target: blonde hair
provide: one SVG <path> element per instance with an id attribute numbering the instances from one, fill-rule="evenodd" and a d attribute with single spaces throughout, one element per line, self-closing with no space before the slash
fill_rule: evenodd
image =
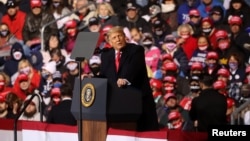
<path id="1" fill-rule="evenodd" d="M 190 27 L 192 26 L 186 23 L 185 24 L 181 24 L 177 29 L 177 34 L 180 35 L 180 31 L 182 28 L 186 28 L 189 29 L 190 33 L 190 35 L 193 35 L 194 33 L 194 31 L 192 27 Z"/>
<path id="2" fill-rule="evenodd" d="M 101 2 L 103 3 L 98 3 L 97 5 L 96 14 L 94 15 L 98 16 L 99 14 L 99 10 L 101 6 L 105 6 L 108 10 L 109 11 L 108 14 L 110 16 L 115 16 L 116 14 L 113 9 L 113 8 L 110 3 L 106 2 Z"/>
<path id="3" fill-rule="evenodd" d="M 21 68 L 21 65 L 22 67 L 25 63 L 26 64 L 31 67 L 32 66 L 28 60 L 26 59 L 22 59 L 18 64 L 18 70 L 22 69 Z"/>
<path id="4" fill-rule="evenodd" d="M 106 35 L 107 35 L 107 39 L 109 40 L 109 36 L 114 33 L 122 33 L 125 37 L 125 34 L 123 28 L 124 27 L 119 26 L 115 26 L 113 27 L 108 31 Z"/>
<path id="5" fill-rule="evenodd" d="M 8 86 L 10 83 L 10 78 L 6 73 L 2 72 L 0 72 L 0 75 L 3 76 L 5 82 L 5 86 Z"/>

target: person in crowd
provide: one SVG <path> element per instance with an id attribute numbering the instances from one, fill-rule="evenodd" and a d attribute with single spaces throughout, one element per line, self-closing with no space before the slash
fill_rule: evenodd
<path id="1" fill-rule="evenodd" d="M 227 32 L 224 30 L 218 30 L 215 34 L 216 40 L 218 45 L 218 49 L 216 50 L 218 54 L 219 58 L 219 64 L 224 67 L 228 66 L 227 65 L 229 56 L 233 53 L 235 53 L 239 55 L 240 57 L 241 55 L 243 59 L 244 57 L 244 56 L 240 49 L 236 46 L 233 46 Z"/>
<path id="2" fill-rule="evenodd" d="M 122 27 L 116 26 L 111 28 L 107 34 L 107 38 L 112 48 L 108 49 L 101 54 L 101 65 L 100 76 L 108 78 L 108 85 L 116 85 L 119 87 L 123 87 L 129 84 L 134 87 L 138 89 L 143 92 L 142 109 L 142 114 L 138 120 L 137 129 L 139 131 L 159 130 L 158 125 L 156 112 L 155 105 L 147 74 L 144 51 L 143 47 L 133 44 L 127 43 L 125 37 Z M 122 52 L 120 56 L 115 54 L 120 52 L 120 50 Z M 119 57 L 121 62 L 119 64 Z"/>
<path id="3" fill-rule="evenodd" d="M 205 17 L 207 18 L 203 18 L 201 22 L 202 34 L 203 35 L 209 38 L 209 41 L 212 48 L 212 50 L 216 50 L 217 49 L 217 45 L 215 33 L 219 30 L 217 29 L 216 29 L 212 20 L 210 17 Z"/>
<path id="4" fill-rule="evenodd" d="M 178 66 L 179 70 L 179 74 L 183 76 L 183 77 L 187 75 L 188 67 L 188 60 L 185 53 L 184 54 L 183 48 L 182 48 L 178 46 L 177 45 L 177 41 L 176 37 L 171 34 L 167 35 L 166 34 L 164 41 L 162 45 L 162 49 L 164 54 L 166 53 L 170 55 Z"/>
<path id="5" fill-rule="evenodd" d="M 199 62 L 202 63 L 203 67 L 205 67 L 205 64 L 207 53 L 212 50 L 210 44 L 209 39 L 205 36 L 199 36 L 197 39 L 197 47 L 193 53 L 193 54 L 189 62 L 189 66 L 193 66 L 191 65 L 195 62 Z"/>
<path id="6" fill-rule="evenodd" d="M 184 119 L 184 120 L 189 121 L 190 121 L 188 113 L 188 111 L 184 110 L 178 103 L 177 99 L 174 93 L 166 93 L 164 96 L 164 102 L 163 106 L 162 106 L 158 108 L 157 107 L 158 120 L 160 128 L 163 128 L 168 126 L 169 119 L 168 118 L 169 114 L 173 111 L 177 111 L 180 112 Z"/>
<path id="7" fill-rule="evenodd" d="M 157 70 L 158 64 L 160 59 L 159 55 L 160 57 L 161 52 L 159 48 L 155 46 L 154 41 L 154 39 L 151 33 L 147 32 L 143 33 L 143 38 L 142 36 L 141 44 L 144 48 L 145 52 L 145 58 L 146 64 L 153 73 Z"/>
<path id="8" fill-rule="evenodd" d="M 248 65 L 247 67 L 246 65 L 245 72 L 245 77 L 244 84 L 250 84 L 250 65 Z"/>
<path id="9" fill-rule="evenodd" d="M 61 52 L 63 56 L 68 56 L 67 52 L 62 46 L 62 42 L 60 40 L 59 34 L 52 34 L 47 38 L 49 39 L 45 42 L 45 46 L 44 50 L 41 50 L 41 51 L 43 58 L 43 62 L 44 64 L 48 63 L 51 59 L 50 52 L 52 49 L 57 48 L 61 49 Z"/>
<path id="10" fill-rule="evenodd" d="M 143 17 L 147 22 L 151 22 L 151 23 L 158 19 L 159 19 L 163 20 L 161 14 L 161 8 L 159 4 L 153 4 L 148 7 L 148 12 L 145 16 L 144 14 Z"/>
<path id="11" fill-rule="evenodd" d="M 248 15 L 250 11 L 250 6 L 246 4 L 247 3 L 243 0 L 231 0 L 229 5 L 229 9 L 226 11 L 225 22 L 226 23 L 227 23 L 229 19 L 233 16 L 238 16 L 242 18 L 242 28 L 244 29 L 250 25 L 250 19 Z"/>
<path id="12" fill-rule="evenodd" d="M 190 72 L 189 77 L 195 76 L 199 76 L 198 77 L 203 75 L 204 74 L 204 70 L 202 69 L 204 69 L 204 65 L 202 63 L 198 62 L 194 62 L 194 64 L 193 62 L 190 68 Z"/>
<path id="13" fill-rule="evenodd" d="M 190 20 L 190 11 L 192 14 L 191 10 L 197 10 L 198 12 L 197 8 L 200 2 L 199 0 L 185 0 L 185 2 L 179 5 L 177 12 L 178 21 L 178 25 L 180 25 L 184 23 L 185 23 Z"/>
<path id="14" fill-rule="evenodd" d="M 21 44 L 17 42 L 15 43 L 14 43 L 11 49 L 10 54 L 10 59 L 6 60 L 6 63 L 5 61 L 3 72 L 4 72 L 11 78 L 17 71 L 18 73 L 18 64 L 22 59 L 26 59 L 29 58 L 25 56 L 23 48 Z M 13 83 L 12 81 L 11 84 Z"/>
<path id="15" fill-rule="evenodd" d="M 26 55 L 30 55 L 30 50 L 32 50 L 34 48 L 38 50 L 39 50 L 41 41 L 41 39 L 44 39 L 44 41 L 48 40 L 49 35 L 58 32 L 57 23 L 51 24 L 45 28 L 44 33 L 44 37 L 41 37 L 41 29 L 43 26 L 44 25 L 50 22 L 55 20 L 55 18 L 50 14 L 45 11 L 42 11 L 42 4 L 40 0 L 31 0 L 30 3 L 31 12 L 26 15 L 24 26 L 22 32 L 24 44 L 26 45 L 24 51 Z"/>
<path id="16" fill-rule="evenodd" d="M 250 47 L 250 37 L 249 37 L 247 32 L 245 31 L 243 27 L 242 18 L 238 16 L 233 16 L 228 20 L 229 28 L 230 26 L 230 31 L 229 33 L 231 34 L 230 37 L 231 44 L 232 46 L 237 48 L 242 54 L 242 59 L 246 62 L 244 63 L 249 63 L 249 59 L 250 51 L 248 48 Z"/>
<path id="17" fill-rule="evenodd" d="M 101 2 L 103 3 L 99 3 L 98 2 L 96 11 L 95 16 L 98 17 L 99 20 L 101 24 L 101 28 L 106 27 L 104 26 L 109 25 L 118 26 L 119 24 L 119 20 L 117 16 L 115 14 L 113 8 L 109 2 Z"/>
<path id="18" fill-rule="evenodd" d="M 201 0 L 200 5 L 199 3 L 198 10 L 200 11 L 202 18 L 208 17 L 209 15 L 210 10 L 215 6 L 221 6 L 223 8 L 224 12 L 225 10 L 221 2 L 218 1 L 220 0 Z"/>
<path id="19" fill-rule="evenodd" d="M 45 11 L 49 12 L 50 7 L 51 3 L 51 1 L 49 0 L 42 0 L 42 10 Z"/>
<path id="20" fill-rule="evenodd" d="M 6 73 L 2 72 L 0 72 L 0 92 L 10 92 L 12 89 L 10 83 L 10 78 Z"/>
<path id="21" fill-rule="evenodd" d="M 155 46 L 160 47 L 161 47 L 162 44 L 164 40 L 165 36 L 171 34 L 172 30 L 171 32 L 171 28 L 168 27 L 163 20 L 154 20 L 156 21 L 152 22 L 152 33 L 154 37 L 155 45 Z"/>
<path id="22" fill-rule="evenodd" d="M 219 64 L 218 57 L 219 59 L 218 53 L 215 51 L 209 51 L 207 54 L 205 63 L 206 63 L 204 70 L 204 73 L 211 76 L 215 76 L 217 73 L 217 72 L 221 67 Z"/>
<path id="23" fill-rule="evenodd" d="M 110 24 L 111 25 L 107 25 L 102 28 L 101 27 L 100 34 L 100 35 L 97 42 L 97 46 L 96 50 L 97 54 L 100 54 L 100 50 L 107 48 L 111 48 L 111 46 L 108 41 L 107 36 L 106 36 L 108 31 L 114 26 Z"/>
<path id="24" fill-rule="evenodd" d="M 63 55 L 62 54 L 61 49 L 57 48 L 55 48 L 50 51 L 51 60 L 49 61 L 55 61 L 56 63 L 56 70 L 61 72 L 62 73 L 63 73 L 67 70 L 65 65 L 66 59 L 67 58 Z"/>
<path id="25" fill-rule="evenodd" d="M 201 35 L 201 23 L 202 17 L 201 19 L 200 12 L 196 9 L 191 9 L 188 14 L 188 16 L 189 20 L 185 22 L 188 23 L 190 25 L 191 25 L 192 28 L 194 32 L 193 35 L 193 37 L 197 37 Z"/>
<path id="26" fill-rule="evenodd" d="M 163 85 L 163 84 L 161 80 L 153 78 L 150 79 L 150 84 L 153 94 L 152 92 L 154 99 L 155 103 L 158 103 L 159 99 L 161 99 L 163 95 L 163 89 L 162 91 Z"/>
<path id="27" fill-rule="evenodd" d="M 70 84 L 72 88 L 74 88 L 75 82 L 75 78 L 77 78 L 78 77 L 80 72 L 79 73 L 79 69 L 78 62 L 72 59 L 70 59 L 65 65 L 67 69 L 67 71 L 62 74 L 64 83 L 66 83 Z"/>
<path id="28" fill-rule="evenodd" d="M 129 2 L 128 4 L 127 2 L 126 17 L 127 18 L 120 19 L 119 23 L 121 23 L 118 25 L 125 27 L 127 27 L 129 29 L 135 28 L 135 27 L 139 29 L 143 32 L 150 32 L 151 30 L 149 25 L 147 21 L 141 17 L 140 17 L 138 5 L 137 5 L 133 2 Z"/>
<path id="29" fill-rule="evenodd" d="M 192 28 L 189 24 L 183 24 L 179 26 L 177 30 L 177 34 L 179 37 L 177 40 L 177 46 L 181 47 L 186 55 L 189 62 L 194 52 L 197 47 L 197 39 L 192 36 L 194 32 Z"/>
<path id="30" fill-rule="evenodd" d="M 189 82 L 190 91 L 186 93 L 188 93 L 188 94 L 182 98 L 179 102 L 179 105 L 184 109 L 188 111 L 190 111 L 191 107 L 192 100 L 196 97 L 198 97 L 201 91 L 200 85 L 199 84 L 199 80 L 201 76 L 198 76 L 194 75 L 189 79 L 190 81 L 189 80 L 190 84 Z"/>
<path id="31" fill-rule="evenodd" d="M 53 79 L 52 77 L 53 75 L 56 71 L 56 63 L 55 61 L 51 61 L 43 65 L 41 70 L 42 82 L 41 80 L 42 85 L 43 89 L 42 87 L 41 93 L 44 97 L 48 97 L 50 91 L 52 87 Z"/>
<path id="32" fill-rule="evenodd" d="M 24 102 L 21 108 L 22 108 L 26 105 L 28 104 L 28 105 L 24 111 L 24 113 L 20 116 L 19 120 L 32 121 L 39 121 L 43 122 L 46 121 L 46 118 L 40 110 L 39 112 L 39 106 L 41 106 L 39 98 L 37 95 L 32 99 L 30 103 L 28 103 L 28 102 L 32 95 L 28 95 L 24 101 Z M 41 118 L 42 115 L 42 120 Z"/>
<path id="33" fill-rule="evenodd" d="M 101 60 L 100 56 L 94 55 L 89 59 L 89 67 L 92 73 L 92 75 L 91 73 L 92 77 L 97 77 L 101 74 L 100 73 Z"/>
<path id="34" fill-rule="evenodd" d="M 161 8 L 161 11 L 162 19 L 168 23 L 171 29 L 171 31 L 176 31 L 178 26 L 178 16 L 177 11 L 179 6 L 177 0 L 162 0 L 160 4 Z"/>
<path id="35" fill-rule="evenodd" d="M 19 113 L 20 111 L 21 105 L 23 104 L 23 100 L 22 100 L 15 94 L 11 92 L 9 92 L 6 97 L 6 100 L 8 104 L 8 118 L 13 119 L 15 119 Z"/>
<path id="36" fill-rule="evenodd" d="M 72 114 L 70 109 L 72 101 L 72 95 L 73 97 L 72 88 L 69 86 L 71 85 L 63 84 L 60 90 L 61 92 L 61 102 L 53 106 L 52 107 L 51 111 L 49 113 L 47 120 L 48 123 L 58 124 L 62 124 L 75 126 L 77 125 L 77 121 Z"/>
<path id="37" fill-rule="evenodd" d="M 69 8 L 66 6 L 64 2 L 66 1 L 63 0 L 52 0 L 50 4 L 49 11 L 50 14 L 54 16 L 55 19 L 61 18 L 63 16 L 70 13 L 71 12 Z M 64 23 L 68 21 L 69 19 L 70 21 L 70 17 L 68 16 L 65 17 L 61 19 L 56 21 L 57 27 L 59 30 L 63 28 L 62 27 L 64 26 Z"/>
<path id="38" fill-rule="evenodd" d="M 141 45 L 141 40 L 143 35 L 142 31 L 138 28 L 131 28 L 130 31 L 131 37 L 134 42 L 139 45 Z"/>
<path id="39" fill-rule="evenodd" d="M 230 74 L 229 70 L 226 68 L 220 68 L 217 72 L 217 80 L 221 80 L 225 82 L 227 86 L 229 84 Z"/>
<path id="40" fill-rule="evenodd" d="M 226 97 L 221 94 L 212 88 L 214 81 L 212 77 L 207 75 L 204 75 L 204 76 L 200 78 L 200 84 L 201 90 L 200 95 L 192 100 L 191 107 L 189 114 L 192 121 L 197 121 L 198 125 L 197 126 L 197 130 L 201 132 L 205 132 L 208 131 L 208 127 L 211 125 L 226 125 L 227 123 L 226 110 L 227 112 L 227 104 Z"/>
<path id="41" fill-rule="evenodd" d="M 228 29 L 224 21 L 226 20 L 224 20 L 225 16 L 225 15 L 224 11 L 225 12 L 221 6 L 215 6 L 210 10 L 209 15 L 210 19 L 211 18 L 215 28 L 219 30 L 221 29 L 225 30 L 229 30 Z"/>
<path id="42" fill-rule="evenodd" d="M 7 92 L 0 92 L 0 119 L 3 118 L 10 119 L 8 118 L 12 117 L 12 113 L 10 111 L 9 113 L 8 107 L 9 109 L 9 105 L 6 99 L 6 98 L 9 93 Z"/>
<path id="43" fill-rule="evenodd" d="M 23 29 L 25 20 L 24 20 L 26 17 L 26 13 L 25 13 L 19 9 L 18 5 L 16 0 L 7 0 L 6 5 L 5 5 L 7 8 L 7 13 L 2 17 L 1 22 L 2 23 L 6 23 L 9 28 L 9 33 L 12 33 L 18 40 L 22 41 L 23 39 L 22 31 Z"/>
<path id="44" fill-rule="evenodd" d="M 228 85 L 225 81 L 221 80 L 218 80 L 213 83 L 213 88 L 218 91 L 218 92 L 226 97 L 229 97 L 228 92 Z"/>
<path id="45" fill-rule="evenodd" d="M 195 130 L 193 122 L 189 121 L 185 121 L 180 112 L 178 111 L 171 111 L 168 116 L 168 129 L 178 130 L 185 131 L 193 131 Z"/>
<path id="46" fill-rule="evenodd" d="M 70 55 L 72 52 L 75 46 L 76 39 L 79 32 L 78 28 L 76 27 L 78 27 L 77 22 L 76 20 L 69 20 L 65 22 L 63 29 L 65 37 L 64 38 L 62 42 L 63 42 L 63 49 L 64 47 L 68 55 Z"/>
<path id="47" fill-rule="evenodd" d="M 9 29 L 8 25 L 4 23 L 0 23 L 0 47 L 1 55 L 5 57 L 9 57 L 10 53 L 9 55 L 12 45 L 17 42 L 21 42 L 9 31 Z M 4 62 L 5 64 L 6 58 L 5 59 L 2 57 L 4 60 L 3 64 Z"/>
<path id="48" fill-rule="evenodd" d="M 90 6 L 82 7 L 88 4 L 90 4 L 90 1 L 86 0 L 77 0 L 76 3 L 76 5 L 75 9 L 78 9 L 78 12 L 71 15 L 70 18 L 74 19 L 78 21 L 78 24 L 80 24 L 81 30 L 81 31 L 86 29 L 86 28 L 89 24 L 90 18 L 95 17 L 95 12 Z"/>
<path id="49" fill-rule="evenodd" d="M 88 23 L 87 27 L 88 26 L 84 31 L 89 32 L 100 32 L 101 28 L 101 24 L 98 19 L 97 17 L 90 17 Z"/>

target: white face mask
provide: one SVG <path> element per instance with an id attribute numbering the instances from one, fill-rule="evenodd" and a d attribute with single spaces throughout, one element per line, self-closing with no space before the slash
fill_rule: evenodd
<path id="1" fill-rule="evenodd" d="M 161 30 L 157 31 L 155 31 L 155 34 L 159 36 L 163 34 L 163 31 Z"/>
<path id="2" fill-rule="evenodd" d="M 167 13 L 175 10 L 176 5 L 174 4 L 161 4 L 161 9 L 162 13 Z"/>
<path id="3" fill-rule="evenodd" d="M 67 68 L 71 71 L 75 70 L 77 67 L 77 63 L 71 63 L 67 65 Z"/>
<path id="4" fill-rule="evenodd" d="M 197 47 L 199 48 L 199 50 L 203 51 L 207 49 L 208 46 L 206 45 L 201 46 Z"/>
<path id="5" fill-rule="evenodd" d="M 23 54 L 19 51 L 17 51 L 13 53 L 13 56 L 15 60 L 20 60 L 21 59 Z"/>
<path id="6" fill-rule="evenodd" d="M 31 69 L 29 66 L 26 67 L 20 70 L 20 72 L 25 74 L 28 75 L 30 73 Z"/>

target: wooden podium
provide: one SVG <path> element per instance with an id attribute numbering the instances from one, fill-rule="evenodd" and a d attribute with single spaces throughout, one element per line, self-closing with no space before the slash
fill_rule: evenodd
<path id="1" fill-rule="evenodd" d="M 107 132 L 108 128 L 113 128 L 127 130 L 136 130 L 137 121 L 141 115 L 142 109 L 142 102 L 141 93 L 135 89 L 131 88 L 119 88 L 115 86 L 112 87 L 108 87 L 107 79 L 95 78 L 87 78 L 82 81 L 82 88 L 75 86 L 73 96 L 71 110 L 74 116 L 78 121 L 82 123 L 82 137 L 81 141 L 106 141 Z M 82 115 L 82 119 L 80 119 L 80 114 Z M 78 78 L 75 83 L 77 85 Z"/>

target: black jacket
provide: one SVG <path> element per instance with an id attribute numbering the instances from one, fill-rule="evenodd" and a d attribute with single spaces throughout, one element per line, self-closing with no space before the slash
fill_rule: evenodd
<path id="1" fill-rule="evenodd" d="M 198 131 L 208 131 L 208 127 L 212 125 L 223 125 L 227 124 L 227 119 L 226 115 L 227 107 L 227 101 L 225 96 L 219 93 L 215 90 L 211 88 L 207 88 L 209 89 L 202 90 L 199 96 L 193 99 L 192 102 L 191 106 L 190 115 L 191 120 L 195 121 L 196 119 L 198 122 L 198 128 L 197 126 Z"/>

